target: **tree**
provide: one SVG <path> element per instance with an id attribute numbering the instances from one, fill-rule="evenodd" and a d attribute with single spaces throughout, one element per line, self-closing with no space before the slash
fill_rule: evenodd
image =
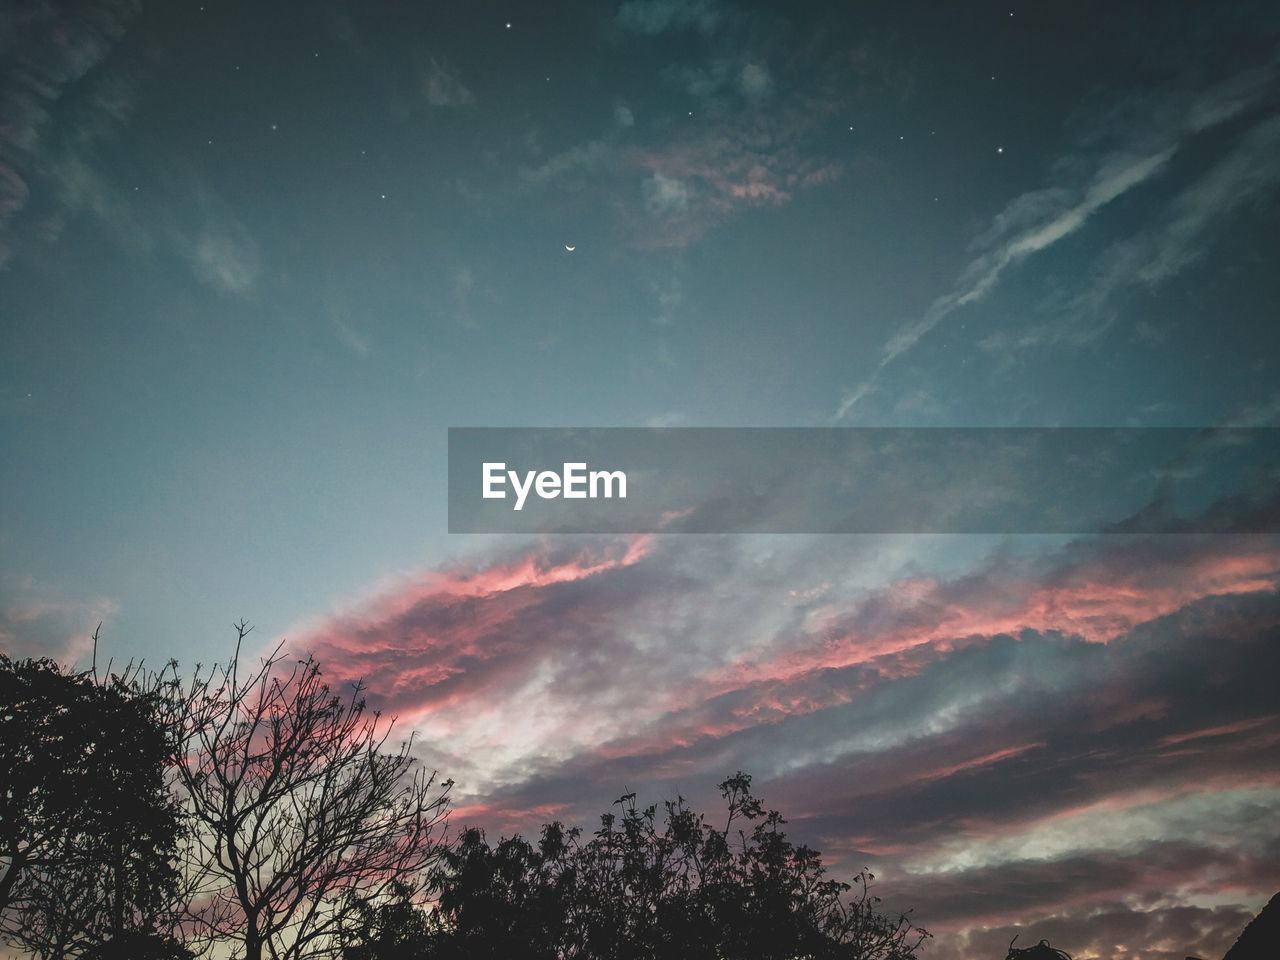
<path id="1" fill-rule="evenodd" d="M 179 809 L 166 787 L 165 772 L 170 746 L 157 697 L 142 688 L 133 669 L 101 678 L 86 672 L 68 673 L 51 660 L 12 660 L 0 654 L 0 932 L 13 945 L 41 957 L 71 957 L 105 949 L 106 944 L 147 938 L 160 949 L 171 945 L 172 909 L 178 878 L 175 861 L 180 832 Z"/>
<path id="2" fill-rule="evenodd" d="M 450 781 L 437 786 L 435 774 L 416 770 L 408 742 L 388 750 L 391 725 L 366 708 L 362 685 L 354 684 L 345 696 L 329 690 L 314 659 L 289 661 L 278 647 L 255 668 L 241 672 L 241 649 L 250 627 L 240 623 L 234 657 L 206 672 L 200 667 L 184 682 L 173 667 L 164 681 L 178 743 L 174 756 L 179 789 L 193 825 L 187 870 L 194 878 L 191 909 L 197 935 L 206 939 L 238 941 L 243 960 L 299 960 L 326 955 L 362 900 L 377 902 L 397 888 L 414 889 L 440 849 L 434 832 L 446 813 Z"/>
<path id="3" fill-rule="evenodd" d="M 429 960 L 434 954 L 433 945 L 437 934 L 433 926 L 439 918 L 421 909 L 414 901 L 414 889 L 397 883 L 380 902 L 358 897 L 352 897 L 352 909 L 339 936 L 340 955 L 343 960 L 378 960 L 385 957 L 394 957 L 398 960 Z"/>
<path id="4" fill-rule="evenodd" d="M 639 808 L 633 793 L 622 797 L 590 838 L 556 823 L 546 825 L 536 846 L 516 836 L 490 847 L 480 830 L 464 830 L 433 876 L 434 908 L 429 912 L 402 903 L 382 905 L 393 927 L 372 922 L 351 931 L 344 942 L 344 960 L 485 960 L 514 956 L 563 960 L 647 960 L 676 956 L 689 960 L 913 960 L 928 934 L 905 917 L 882 914 L 868 886 L 873 877 L 864 871 L 850 885 L 827 879 L 818 852 L 787 840 L 779 813 L 767 811 L 750 790 L 751 777 L 740 773 L 720 785 L 728 810 L 722 827 L 713 826 L 679 799 L 666 803 L 661 821 L 656 806 Z M 371 903 L 365 920 L 382 917 Z"/>

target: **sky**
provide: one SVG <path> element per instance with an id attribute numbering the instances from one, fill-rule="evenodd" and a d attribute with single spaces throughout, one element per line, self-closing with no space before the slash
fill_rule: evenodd
<path id="1" fill-rule="evenodd" d="M 456 780 L 457 818 L 501 834 L 557 818 L 585 824 L 626 791 L 714 803 L 716 782 L 741 769 L 839 873 L 871 866 L 886 906 L 914 909 L 937 960 L 1002 956 L 1015 932 L 1087 958 L 1217 956 L 1280 884 L 1280 653 L 1280 539 L 1273 535 L 452 537 L 445 531 L 448 426 L 1274 426 L 1279 424 L 1280 13 L 1273 4 L 744 4 L 716 0 L 555 3 L 15 2 L 0 10 L 0 650 L 84 662 L 99 621 L 106 656 L 189 663 L 228 655 L 241 616 L 263 642 L 316 653 L 334 683 L 366 677 L 372 702 L 417 731 L 422 758 Z"/>

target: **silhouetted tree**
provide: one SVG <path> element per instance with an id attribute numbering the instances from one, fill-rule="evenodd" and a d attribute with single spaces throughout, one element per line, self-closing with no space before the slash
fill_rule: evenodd
<path id="1" fill-rule="evenodd" d="M 178 806 L 166 787 L 165 770 L 171 746 L 155 692 L 143 690 L 133 669 L 100 678 L 85 672 L 66 672 L 51 660 L 13 660 L 0 655 L 0 931 L 9 942 L 40 957 L 106 956 L 107 944 L 144 938 L 159 951 L 176 947 L 169 934 L 178 878 L 174 864 L 181 825 Z"/>
<path id="2" fill-rule="evenodd" d="M 750 777 L 740 773 L 720 786 L 728 808 L 723 826 L 713 826 L 679 799 L 666 803 L 661 821 L 656 806 L 639 808 L 632 793 L 622 797 L 590 838 L 556 823 L 546 826 L 536 847 L 516 836 L 491 847 L 479 830 L 464 830 L 432 879 L 436 901 L 430 914 L 401 901 L 394 907 L 399 939 L 387 939 L 386 928 L 375 923 L 348 932 L 343 960 L 428 960 L 485 960 L 516 956 L 551 960 L 647 960 L 679 956 L 685 960 L 838 960 L 913 960 L 927 933 L 904 916 L 885 916 L 867 887 L 871 877 L 864 871 L 851 885 L 827 879 L 817 851 L 790 843 L 781 829 L 785 822 L 776 812 L 767 812 L 750 791 Z"/>
<path id="3" fill-rule="evenodd" d="M 1280 956 L 1280 893 L 1277 893 L 1245 928 L 1222 960 L 1263 960 Z"/>
<path id="4" fill-rule="evenodd" d="M 174 755 L 179 789 L 193 823 L 187 868 L 194 880 L 191 907 L 197 937 L 238 942 L 237 954 L 247 960 L 299 960 L 333 954 L 338 933 L 354 917 L 360 901 L 377 902 L 400 888 L 413 888 L 440 851 L 434 830 L 446 812 L 449 782 L 437 785 L 434 774 L 415 770 L 409 742 L 388 750 L 390 726 L 366 708 L 361 684 L 340 696 L 326 685 L 315 660 L 288 661 L 278 648 L 251 670 L 241 670 L 241 648 L 250 628 L 241 623 L 232 660 L 182 680 L 173 671 L 165 682 L 178 744 Z"/>
<path id="5" fill-rule="evenodd" d="M 104 943 L 93 946 L 80 956 L 79 960 L 195 960 L 196 954 L 172 936 L 134 930 L 125 932 Z"/>
<path id="6" fill-rule="evenodd" d="M 1037 944 L 1027 947 L 1015 947 L 1017 936 L 1011 942 L 1007 953 L 1006 960 L 1073 960 L 1071 955 L 1062 950 L 1052 947 L 1047 939 L 1042 939 Z"/>
<path id="7" fill-rule="evenodd" d="M 536 848 L 519 836 L 501 840 L 495 848 L 488 845 L 481 830 L 465 829 L 446 855 L 432 885 L 437 898 L 434 938 L 438 956 L 491 960 L 518 955 L 534 960 L 554 960 L 573 937 L 571 926 L 582 891 L 578 869 L 575 863 L 577 831 L 565 831 L 558 823 L 545 826 Z"/>
<path id="8" fill-rule="evenodd" d="M 425 912 L 415 901 L 413 888 L 397 883 L 379 903 L 363 898 L 352 896 L 352 908 L 339 935 L 340 952 L 343 960 L 378 960 L 385 957 L 394 957 L 398 960 L 428 960 L 435 955 L 434 948 L 436 933 L 433 925 L 438 922 L 438 916 Z"/>

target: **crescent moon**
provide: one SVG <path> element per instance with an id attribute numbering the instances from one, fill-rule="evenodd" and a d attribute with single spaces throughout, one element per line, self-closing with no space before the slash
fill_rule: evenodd
<path id="1" fill-rule="evenodd" d="M 565 250 L 572 253 L 576 249 L 576 245 L 570 244 L 565 244 Z"/>

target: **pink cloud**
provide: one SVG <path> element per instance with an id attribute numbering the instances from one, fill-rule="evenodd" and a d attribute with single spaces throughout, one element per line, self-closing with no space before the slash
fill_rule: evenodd
<path id="1" fill-rule="evenodd" d="M 111 620 L 118 613 L 118 604 L 109 598 L 71 599 L 59 595 L 51 588 L 28 578 L 15 578 L 4 584 L 7 598 L 0 606 L 0 651 L 12 657 L 49 657 L 69 666 L 85 667 L 93 649 L 93 634 L 98 625 Z"/>
<path id="2" fill-rule="evenodd" d="M 1171 613 L 1202 597 L 1274 590 L 1280 583 L 1280 551 L 1267 544 L 1208 540 L 1189 552 L 1180 552 L 1166 561 L 1130 566 L 1103 550 L 1086 562 L 1051 575 L 1026 576 L 1018 573 L 943 581 L 925 577 L 896 580 L 876 592 L 858 608 L 834 607 L 814 620 L 809 643 L 790 648 L 769 659 L 743 659 L 729 666 L 717 679 L 728 689 L 758 680 L 788 680 L 816 671 L 879 662 L 893 672 L 893 660 L 909 674 L 921 664 L 901 656 L 924 646 L 946 651 L 970 638 L 1019 633 L 1023 630 L 1056 631 L 1079 636 L 1089 642 L 1106 643 L 1141 624 Z"/>
<path id="3" fill-rule="evenodd" d="M 832 113 L 833 103 L 806 103 L 805 109 L 766 114 L 754 113 L 747 118 L 723 123 L 699 134 L 650 148 L 621 151 L 616 163 L 623 176 L 639 171 L 646 186 L 662 187 L 645 194 L 643 204 L 623 205 L 633 244 L 644 247 L 684 247 L 730 217 L 745 209 L 781 206 L 791 201 L 797 192 L 816 188 L 839 179 L 845 173 L 843 164 L 802 150 L 803 137 Z"/>
<path id="4" fill-rule="evenodd" d="M 1239 664 L 1261 663 L 1267 632 L 1280 628 L 1274 597 L 1280 576 L 1280 542 L 1271 537 L 1098 538 L 1040 556 L 996 557 L 950 579 L 906 569 L 841 596 L 846 559 L 827 548 L 768 568 L 743 558 L 731 541 L 651 537 L 543 544 L 412 576 L 300 631 L 292 645 L 315 652 L 331 678 L 367 678 L 372 702 L 420 730 L 423 755 L 459 781 L 456 823 L 526 834 L 552 818 L 587 825 L 624 787 L 652 785 L 660 797 L 704 786 L 741 767 L 775 779 L 761 785 L 804 839 L 817 841 L 839 871 L 873 862 L 921 908 L 943 914 L 975 879 L 910 874 L 901 865 L 953 840 L 978 851 L 1019 829 L 1073 829 L 1102 810 L 1124 811 L 1194 788 L 1212 795 L 1280 787 L 1265 767 L 1280 741 L 1280 729 Z M 1039 900 L 972 899 L 967 921 L 942 919 L 940 930 L 1005 923 L 1032 910 L 1088 910 L 1116 892 L 1061 889 L 1046 875 Z M 1127 866 L 1115 890 L 1134 892 L 1173 882 L 1176 863 Z M 1234 881 L 1225 869 L 1203 875 L 1192 893 L 1254 889 L 1256 871 Z M 1188 676 L 1215 692 L 1198 700 L 1187 691 Z"/>

